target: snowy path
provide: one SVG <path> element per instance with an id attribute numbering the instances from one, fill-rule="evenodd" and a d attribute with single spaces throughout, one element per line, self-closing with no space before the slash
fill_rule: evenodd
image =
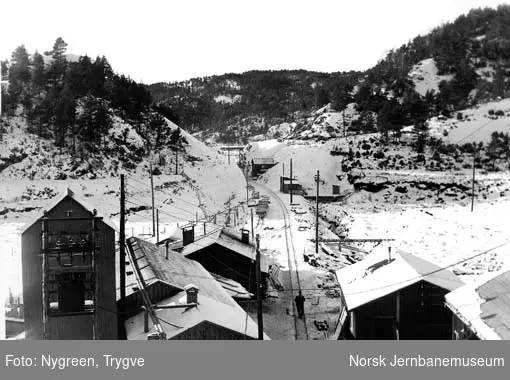
<path id="1" fill-rule="evenodd" d="M 317 330 L 314 321 L 328 321 L 331 328 L 330 333 L 334 330 L 338 316 L 339 299 L 330 297 L 321 287 L 330 281 L 329 274 L 324 270 L 312 267 L 304 261 L 302 253 L 314 251 L 314 245 L 311 241 L 313 229 L 305 230 L 298 229 L 298 225 L 303 224 L 303 219 L 313 219 L 311 214 L 295 216 L 289 212 L 290 206 L 289 195 L 278 193 L 257 182 L 251 183 L 260 194 L 269 196 L 271 202 L 266 217 L 256 222 L 256 231 L 261 235 L 261 248 L 267 252 L 274 262 L 281 265 L 280 279 L 283 284 L 283 291 L 271 290 L 269 296 L 264 302 L 264 329 L 272 339 L 323 339 L 328 338 L 326 332 Z M 294 318 L 296 314 L 294 300 L 300 286 L 305 299 L 305 319 Z M 293 205 L 297 204 L 304 210 L 308 209 L 308 204 L 301 196 L 294 196 Z"/>
<path id="2" fill-rule="evenodd" d="M 291 219 L 286 204 L 279 198 L 277 194 L 267 187 L 261 184 L 256 184 L 255 187 L 267 194 L 273 200 L 275 205 L 278 204 L 282 210 L 281 217 L 283 218 L 286 250 L 288 265 L 287 275 L 285 281 L 288 285 L 284 283 L 284 287 L 291 291 L 286 292 L 285 294 L 292 306 L 295 328 L 295 340 L 309 340 L 308 331 L 306 321 L 306 314 L 302 320 L 297 316 L 297 312 L 294 301 L 295 298 L 301 290 L 301 285 L 300 280 L 298 263 L 294 246 L 294 240 L 291 225 Z"/>

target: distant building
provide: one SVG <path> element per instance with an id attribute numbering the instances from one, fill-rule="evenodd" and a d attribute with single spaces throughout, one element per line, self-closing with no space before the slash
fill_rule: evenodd
<path id="1" fill-rule="evenodd" d="M 371 253 L 361 261 L 341 269 L 335 273 L 341 288 L 341 297 L 342 301 L 339 322 L 333 339 L 385 340 L 428 340 L 451 339 L 452 329 L 452 313 L 444 307 L 444 295 L 462 286 L 463 282 L 452 273 L 418 257 L 402 251 L 392 252 L 383 249 Z"/>
<path id="2" fill-rule="evenodd" d="M 251 176 L 254 177 L 258 177 L 258 176 L 263 174 L 269 169 L 278 164 L 277 163 L 273 158 L 253 158 L 251 161 Z"/>
<path id="3" fill-rule="evenodd" d="M 291 185 L 290 177 L 284 177 L 280 176 L 280 191 L 284 193 L 289 193 L 291 189 L 292 190 L 294 194 L 301 193 L 302 189 L 301 185 L 297 180 L 293 178 L 292 183 Z"/>
<path id="4" fill-rule="evenodd" d="M 42 217 L 27 225 L 22 232 L 22 271 L 25 332 L 26 339 L 47 340 L 64 340 L 117 339 L 117 320 L 115 286 L 115 227 L 108 219 L 100 217 L 95 210 L 68 190 L 66 194 L 59 197 L 52 203 Z"/>
<path id="5" fill-rule="evenodd" d="M 198 262 L 188 259 L 181 254 L 166 247 L 160 247 L 137 238 L 129 238 L 127 244 L 132 247 L 136 245 L 136 259 L 143 277 L 147 285 L 146 292 L 154 306 L 156 315 L 160 320 L 167 340 L 252 340 L 258 338 L 258 326 L 232 298 L 211 274 Z M 126 290 L 127 319 L 125 325 L 128 340 L 148 340 L 155 330 L 148 315 L 141 308 L 145 305 L 132 269 L 127 269 Z"/>
<path id="6" fill-rule="evenodd" d="M 250 236 L 248 230 L 241 233 L 225 227 L 221 227 L 206 234 L 195 238 L 194 229 L 194 225 L 187 229 L 183 229 L 183 241 L 173 244 L 169 247 L 180 252 L 187 258 L 197 261 L 208 271 L 212 274 L 221 276 L 236 281 L 253 294 L 256 292 L 255 244 L 250 241 Z M 261 254 L 261 268 L 263 292 L 268 276 L 268 263 L 267 256 Z"/>
<path id="7" fill-rule="evenodd" d="M 510 271 L 502 273 L 493 274 L 472 284 L 466 285 L 446 295 L 446 306 L 451 310 L 454 315 L 452 323 L 452 338 L 455 340 L 510 340 Z"/>

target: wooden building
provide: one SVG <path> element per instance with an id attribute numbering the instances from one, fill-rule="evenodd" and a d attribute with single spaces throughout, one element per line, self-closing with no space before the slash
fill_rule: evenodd
<path id="1" fill-rule="evenodd" d="M 263 174 L 269 169 L 278 164 L 277 163 L 273 158 L 253 158 L 251 161 L 251 176 L 254 178 L 258 177 L 258 176 Z"/>
<path id="2" fill-rule="evenodd" d="M 449 292 L 462 286 L 463 282 L 448 270 L 443 270 L 434 264 L 402 251 L 393 252 L 384 248 L 372 252 L 362 261 L 343 268 L 336 272 L 341 289 L 342 302 L 339 322 L 333 339 L 386 340 L 428 340 L 451 339 L 452 329 L 451 325 L 452 313 L 444 305 L 444 296 Z"/>
<path id="3" fill-rule="evenodd" d="M 292 185 L 290 181 L 290 177 L 286 177 L 280 176 L 280 191 L 284 193 L 288 193 L 292 190 L 293 194 L 301 193 L 302 191 L 302 187 L 300 183 L 295 179 L 293 177 L 292 183 Z"/>
<path id="4" fill-rule="evenodd" d="M 250 236 L 248 231 L 241 233 L 225 227 L 220 227 L 205 235 L 195 237 L 189 230 L 183 229 L 183 240 L 180 242 L 170 247 L 180 252 L 189 259 L 197 261 L 208 271 L 212 274 L 218 275 L 235 281 L 239 283 L 251 293 L 256 294 L 256 277 L 255 258 L 256 252 L 254 243 L 250 241 Z M 262 286 L 263 291 L 265 292 L 268 275 L 268 261 L 267 256 L 261 254 L 261 264 Z"/>
<path id="5" fill-rule="evenodd" d="M 212 275 L 205 270 L 200 263 L 186 258 L 181 254 L 164 246 L 160 247 L 149 242 L 136 238 L 129 238 L 127 243 L 136 253 L 135 259 L 146 284 L 146 293 L 154 307 L 157 317 L 165 322 L 161 325 L 167 340 L 252 340 L 258 338 L 258 326 L 234 300 Z M 127 317 L 125 325 L 128 340 L 147 340 L 155 331 L 150 319 L 142 309 L 144 302 L 141 296 L 139 286 L 131 269 L 127 267 L 126 291 Z"/>
<path id="6" fill-rule="evenodd" d="M 26 226 L 22 232 L 22 269 L 25 333 L 26 339 L 45 340 L 64 340 L 117 339 L 117 321 L 115 287 L 115 227 L 108 219 L 100 217 L 95 210 L 68 190 L 51 204 L 43 216 Z"/>
<path id="7" fill-rule="evenodd" d="M 484 277 L 472 284 L 466 285 L 446 295 L 446 306 L 453 312 L 452 325 L 452 339 L 457 340 L 510 340 L 510 270 L 502 273 L 490 274 Z"/>

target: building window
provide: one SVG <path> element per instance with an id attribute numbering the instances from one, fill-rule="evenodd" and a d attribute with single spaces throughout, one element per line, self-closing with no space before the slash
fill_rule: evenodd
<path id="1" fill-rule="evenodd" d="M 79 272 L 71 272 L 73 273 L 52 274 L 49 276 L 48 287 L 48 297 L 49 309 L 51 313 L 78 313 L 93 310 L 94 304 L 94 286 L 93 273 Z"/>

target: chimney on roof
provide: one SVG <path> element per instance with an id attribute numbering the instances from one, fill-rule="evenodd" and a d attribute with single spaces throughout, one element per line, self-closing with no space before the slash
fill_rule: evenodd
<path id="1" fill-rule="evenodd" d="M 72 197 L 73 195 L 74 197 L 74 192 L 69 188 L 67 190 L 67 195 Z"/>
<path id="2" fill-rule="evenodd" d="M 194 226 L 193 224 L 191 225 L 185 226 L 182 228 L 183 234 L 183 244 L 184 246 L 194 242 Z"/>
<path id="3" fill-rule="evenodd" d="M 189 285 L 188 285 L 184 288 L 186 292 L 187 298 L 186 303 L 189 304 L 198 304 L 198 296 L 199 288 L 196 286 L 191 284 Z"/>
<path id="4" fill-rule="evenodd" d="M 249 244 L 249 241 L 250 231 L 246 229 L 241 229 L 242 242 L 246 244 Z"/>

